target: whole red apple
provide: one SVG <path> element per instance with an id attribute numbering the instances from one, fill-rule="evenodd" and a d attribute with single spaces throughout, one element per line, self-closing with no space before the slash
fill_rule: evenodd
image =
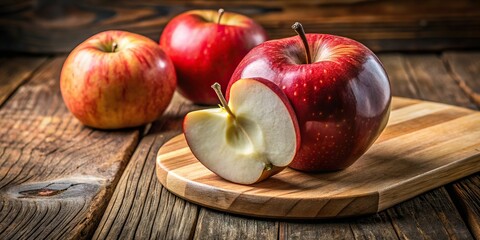
<path id="1" fill-rule="evenodd" d="M 268 41 L 258 46 L 248 53 L 238 66 L 231 78 L 230 86 L 239 79 L 257 77 L 265 78 L 277 84 L 284 91 L 294 108 L 298 119 L 301 137 L 301 146 L 290 167 L 304 171 L 326 171 L 343 169 L 354 163 L 373 143 L 385 127 L 388 120 L 391 98 L 390 84 L 386 73 L 378 58 L 367 47 L 356 41 L 343 37 L 324 34 L 305 34 L 300 24 L 296 23 L 293 27 L 300 36 Z"/>
<path id="2" fill-rule="evenodd" d="M 153 40 L 137 34 L 121 31 L 105 31 L 92 36 L 79 45 L 70 53 L 63 66 L 60 79 L 60 85 L 62 96 L 67 107 L 72 113 L 77 118 L 84 124 L 91 127 L 103 129 L 112 129 L 139 126 L 153 121 L 164 112 L 172 98 L 176 85 L 176 77 L 173 63 L 160 47 Z"/>
<path id="3" fill-rule="evenodd" d="M 181 94 L 195 103 L 213 105 L 218 103 L 217 95 L 211 91 L 210 86 L 216 82 L 226 87 L 233 72 L 240 61 L 251 49 L 266 40 L 266 34 L 262 27 L 246 16 L 237 13 L 225 12 L 221 9 L 219 12 L 211 10 L 194 10 L 183 13 L 173 18 L 166 26 L 160 38 L 160 44 L 171 58 L 175 66 L 178 79 L 178 89 Z"/>

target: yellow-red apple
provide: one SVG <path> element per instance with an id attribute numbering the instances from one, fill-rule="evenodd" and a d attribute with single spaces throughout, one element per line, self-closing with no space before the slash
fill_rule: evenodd
<path id="1" fill-rule="evenodd" d="M 92 36 L 79 45 L 70 53 L 63 66 L 60 79 L 60 87 L 65 104 L 74 116 L 84 124 L 91 127 L 103 129 L 114 129 L 139 126 L 154 121 L 164 112 L 172 98 L 176 85 L 176 76 L 172 61 L 164 52 L 157 43 L 150 39 L 137 34 L 121 31 L 105 31 Z"/>

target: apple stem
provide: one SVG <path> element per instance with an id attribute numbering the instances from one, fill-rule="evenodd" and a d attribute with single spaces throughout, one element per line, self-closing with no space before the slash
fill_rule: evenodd
<path id="1" fill-rule="evenodd" d="M 292 28 L 300 37 L 303 43 L 305 51 L 306 57 L 306 63 L 309 64 L 312 62 L 311 57 L 310 51 L 308 43 L 304 29 L 301 23 L 297 22 L 295 22 L 292 26 Z"/>
<path id="2" fill-rule="evenodd" d="M 225 9 L 220 8 L 218 11 L 218 19 L 217 23 L 220 24 L 221 19 L 225 11 L 223 10 Z"/>
<path id="3" fill-rule="evenodd" d="M 115 52 L 117 47 L 117 43 L 115 42 L 113 42 L 112 47 L 112 52 Z"/>
<path id="4" fill-rule="evenodd" d="M 221 86 L 220 84 L 216 82 L 211 86 L 214 90 L 218 97 L 220 101 L 222 106 L 227 112 L 230 115 L 235 119 L 235 116 L 229 107 L 225 98 L 223 94 L 222 95 Z"/>

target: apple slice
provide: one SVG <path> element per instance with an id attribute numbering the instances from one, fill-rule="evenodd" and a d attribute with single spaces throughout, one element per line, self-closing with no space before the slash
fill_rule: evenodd
<path id="1" fill-rule="evenodd" d="M 231 86 L 229 93 L 229 104 L 221 93 L 220 85 L 217 83 L 212 86 L 215 90 L 222 104 L 220 108 L 195 111 L 188 113 L 184 120 L 184 133 L 188 144 L 195 157 L 206 167 L 224 179 L 241 184 L 253 184 L 269 177 L 281 171 L 293 160 L 300 145 L 300 133 L 295 113 L 286 96 L 278 86 L 271 82 L 263 79 L 241 79 Z"/>

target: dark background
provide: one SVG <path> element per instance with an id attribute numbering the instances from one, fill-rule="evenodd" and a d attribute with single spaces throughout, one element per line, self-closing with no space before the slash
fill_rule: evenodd
<path id="1" fill-rule="evenodd" d="M 142 34 L 157 41 L 164 26 L 173 16 L 190 9 L 212 9 L 223 8 L 227 11 L 239 12 L 252 17 L 265 27 L 271 38 L 279 38 L 294 35 L 290 27 L 295 21 L 300 21 L 309 33 L 330 33 L 349 37 L 360 41 L 375 51 L 437 51 L 449 49 L 469 49 L 480 48 L 480 1 L 459 0 L 451 1 L 337 0 L 324 0 L 310 1 L 306 0 L 286 1 L 237 0 L 229 1 L 193 0 L 167 1 L 141 0 L 136 1 L 90 0 L 76 1 L 72 0 L 4 0 L 0 2 L 0 52 L 57 53 L 67 52 L 88 37 L 100 31 L 111 29 L 120 29 Z"/>

